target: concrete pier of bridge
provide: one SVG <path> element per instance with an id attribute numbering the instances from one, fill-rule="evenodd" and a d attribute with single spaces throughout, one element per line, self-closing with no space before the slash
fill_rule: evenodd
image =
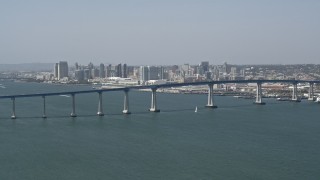
<path id="1" fill-rule="evenodd" d="M 314 83 L 310 82 L 309 85 L 310 85 L 308 95 L 308 100 L 310 101 L 314 101 Z"/>
<path id="2" fill-rule="evenodd" d="M 15 98 L 13 98 L 15 97 L 11 98 L 12 102 L 12 114 L 11 119 L 16 119 L 15 105 Z"/>
<path id="3" fill-rule="evenodd" d="M 98 110 L 97 115 L 100 116 L 104 116 L 103 110 L 102 99 L 102 92 L 98 92 L 99 99 L 98 106 Z"/>
<path id="4" fill-rule="evenodd" d="M 42 118 L 47 118 L 46 113 L 46 97 L 44 96 L 42 96 L 43 100 L 43 113 Z"/>
<path id="5" fill-rule="evenodd" d="M 217 108 L 217 106 L 215 106 L 213 102 L 214 102 L 213 99 L 213 88 L 214 84 L 211 83 L 207 85 L 209 86 L 208 93 L 208 101 L 206 106 L 204 107 L 211 108 Z"/>
<path id="6" fill-rule="evenodd" d="M 302 101 L 298 98 L 297 91 L 297 82 L 293 82 L 293 88 L 292 97 L 291 101 L 296 102 L 300 102 Z"/>
<path id="7" fill-rule="evenodd" d="M 159 111 L 161 110 L 157 109 L 157 105 L 156 92 L 157 88 L 151 88 L 152 92 L 151 103 L 151 109 L 150 107 L 149 111 L 154 112 L 161 112 Z"/>
<path id="8" fill-rule="evenodd" d="M 263 102 L 262 101 L 262 83 L 260 82 L 257 83 L 256 96 L 256 102 L 255 100 L 254 104 L 260 105 L 264 105 L 267 103 Z"/>
<path id="9" fill-rule="evenodd" d="M 72 111 L 70 115 L 72 117 L 76 117 L 77 116 L 75 112 L 75 94 L 71 94 L 72 98 Z"/>
<path id="10" fill-rule="evenodd" d="M 129 89 L 125 89 L 124 92 L 124 108 L 123 113 L 126 114 L 130 114 L 131 112 L 129 110 L 129 96 L 128 95 Z"/>

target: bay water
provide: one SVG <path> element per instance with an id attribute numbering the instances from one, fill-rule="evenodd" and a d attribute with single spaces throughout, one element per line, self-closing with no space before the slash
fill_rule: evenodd
<path id="1" fill-rule="evenodd" d="M 157 93 L 158 106 L 161 112 L 157 113 L 148 112 L 151 101 L 151 92 L 129 91 L 129 98 L 131 115 L 122 115 L 124 92 L 103 92 L 103 107 L 105 116 L 101 117 L 96 115 L 98 106 L 98 93 L 76 95 L 76 109 L 77 117 L 71 118 L 71 97 L 61 96 L 51 96 L 46 98 L 46 109 L 48 118 L 42 119 L 42 97 L 16 98 L 16 111 L 17 119 L 10 119 L 12 104 L 11 99 L 0 99 L 0 179 L 12 180 L 17 179 L 31 180 L 38 179 L 75 179 L 79 180 L 92 179 L 220 179 L 280 179 L 285 180 L 302 179 L 315 180 L 320 178 L 320 104 L 313 103 L 305 100 L 300 103 L 286 102 L 280 102 L 273 99 L 264 99 L 266 106 L 253 105 L 252 100 L 223 96 L 214 96 L 214 102 L 218 109 L 209 109 L 204 107 L 207 101 L 207 95 L 173 94 Z M 67 85 L 15 82 L 0 81 L 2 85 L 0 89 L 0 95 L 5 95 L 82 90 L 89 90 L 92 86 L 78 85 Z M 193 111 L 198 107 L 197 114 Z"/>

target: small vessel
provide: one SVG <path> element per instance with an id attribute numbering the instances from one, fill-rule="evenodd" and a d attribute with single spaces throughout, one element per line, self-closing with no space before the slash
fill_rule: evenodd
<path id="1" fill-rule="evenodd" d="M 244 98 L 241 96 L 234 96 L 232 97 L 239 98 Z"/>
<path id="2" fill-rule="evenodd" d="M 290 101 L 292 99 L 286 98 L 280 98 L 280 97 L 275 100 L 280 101 Z"/>
<path id="3" fill-rule="evenodd" d="M 315 101 L 316 103 L 320 103 L 320 97 L 317 97 Z"/>
<path id="4" fill-rule="evenodd" d="M 197 107 L 196 105 L 195 112 L 197 112 Z"/>
<path id="5" fill-rule="evenodd" d="M 65 95 L 60 95 L 59 96 L 65 97 L 69 97 L 71 96 Z"/>

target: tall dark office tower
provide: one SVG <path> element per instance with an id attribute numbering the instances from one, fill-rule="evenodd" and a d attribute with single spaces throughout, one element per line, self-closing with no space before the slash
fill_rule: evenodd
<path id="1" fill-rule="evenodd" d="M 116 68 L 116 77 L 123 77 L 121 76 L 122 74 L 122 67 L 121 63 L 117 65 Z"/>
<path id="2" fill-rule="evenodd" d="M 122 76 L 120 77 L 125 78 L 127 78 L 128 74 L 127 76 L 128 67 L 127 69 L 127 64 L 123 64 L 122 71 Z"/>
<path id="3" fill-rule="evenodd" d="M 58 78 L 58 73 L 59 75 L 58 70 L 59 63 L 55 63 L 54 68 L 54 77 L 57 78 Z"/>
<path id="4" fill-rule="evenodd" d="M 133 76 L 134 74 L 134 66 L 127 66 L 127 74 L 128 78 L 129 76 Z"/>
<path id="5" fill-rule="evenodd" d="M 200 65 L 200 66 L 203 71 L 204 74 L 206 72 L 209 71 L 209 62 L 207 61 L 202 61 Z"/>
<path id="6" fill-rule="evenodd" d="M 159 78 L 159 71 L 158 67 L 154 66 L 149 66 L 149 80 L 158 80 Z"/>
<path id="7" fill-rule="evenodd" d="M 75 70 L 78 70 L 79 68 L 79 66 L 77 62 L 75 64 Z"/>
<path id="8" fill-rule="evenodd" d="M 111 64 L 108 65 L 106 71 L 107 69 L 106 73 L 106 76 L 109 77 L 111 77 Z"/>
<path id="9" fill-rule="evenodd" d="M 103 63 L 101 63 L 99 67 L 99 77 L 101 78 L 105 78 L 106 74 L 105 73 L 105 67 Z"/>
<path id="10" fill-rule="evenodd" d="M 68 63 L 65 61 L 60 61 L 58 65 L 58 78 L 59 80 L 65 77 L 68 77 Z"/>

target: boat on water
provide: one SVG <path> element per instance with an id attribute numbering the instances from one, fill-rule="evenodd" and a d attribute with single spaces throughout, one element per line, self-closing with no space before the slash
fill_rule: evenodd
<path id="1" fill-rule="evenodd" d="M 280 101 L 290 101 L 292 99 L 288 98 L 278 98 L 275 100 Z"/>
<path id="2" fill-rule="evenodd" d="M 315 101 L 316 103 L 320 103 L 320 97 L 317 97 Z"/>
<path id="3" fill-rule="evenodd" d="M 197 112 L 197 107 L 196 105 L 195 112 Z"/>
<path id="4" fill-rule="evenodd" d="M 58 96 L 67 97 L 71 97 L 68 95 L 60 95 Z"/>
<path id="5" fill-rule="evenodd" d="M 241 96 L 234 96 L 232 97 L 239 98 L 244 98 Z"/>

